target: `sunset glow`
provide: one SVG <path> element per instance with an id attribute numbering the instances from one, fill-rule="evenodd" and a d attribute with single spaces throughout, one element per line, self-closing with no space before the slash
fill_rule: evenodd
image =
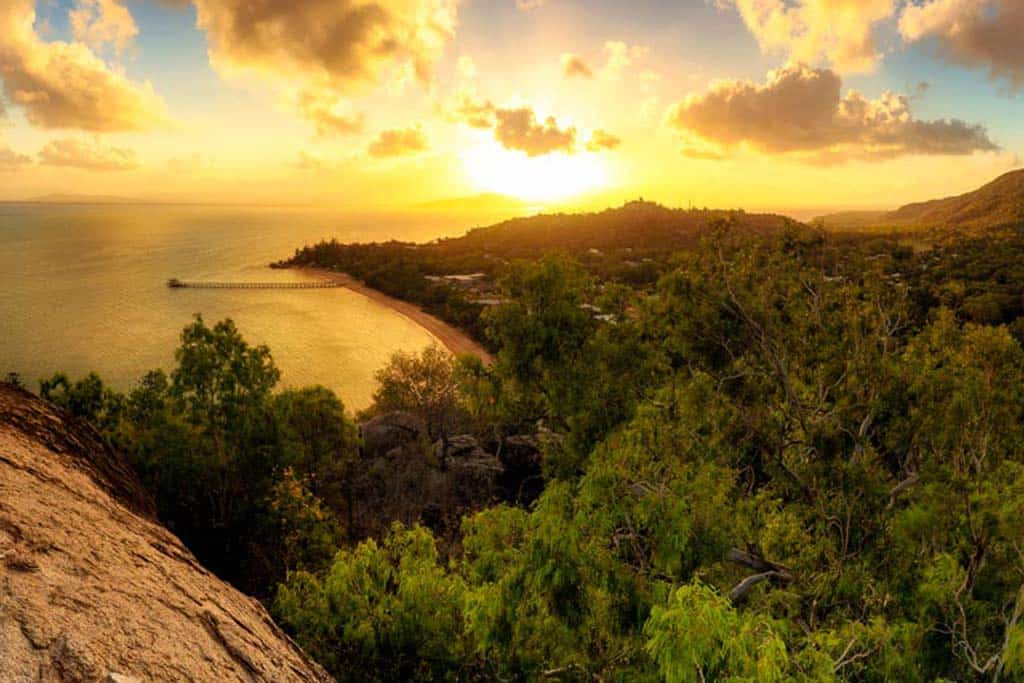
<path id="1" fill-rule="evenodd" d="M 1005 0 L 912 0 L 637 1 L 389 0 L 306 3 L 262 0 L 256 13 L 242 0 L 141 1 L 105 0 L 7 0 L 0 5 L 0 200 L 64 193 L 179 201 L 285 203 L 395 208 L 494 192 L 533 202 L 597 206 L 639 194 L 664 203 L 786 210 L 885 206 L 879 188 L 908 200 L 961 192 L 1015 166 L 1024 149 L 1024 100 L 1017 95 L 1024 81 L 1024 57 L 994 44 L 1011 33 L 1020 7 Z M 374 7 L 372 23 L 354 20 L 356 7 Z"/>
<path id="2" fill-rule="evenodd" d="M 529 201 L 563 200 L 578 196 L 586 192 L 606 187 L 610 181 L 609 174 L 602 161 L 588 154 L 574 155 L 559 153 L 533 158 L 504 150 L 492 143 L 485 143 L 461 152 L 461 160 L 476 188 L 481 191 L 498 193 Z"/>

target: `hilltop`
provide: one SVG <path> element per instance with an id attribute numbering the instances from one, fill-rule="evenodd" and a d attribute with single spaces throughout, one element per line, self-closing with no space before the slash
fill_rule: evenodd
<path id="1" fill-rule="evenodd" d="M 933 228 L 962 230 L 968 232 L 1009 226 L 1024 223 L 1024 169 L 1007 173 L 978 189 L 961 195 L 905 205 L 894 211 L 882 212 L 853 212 L 824 216 L 819 219 L 829 228 L 849 228 L 882 227 L 926 229 Z"/>
<path id="2" fill-rule="evenodd" d="M 633 249 L 640 251 L 674 249 L 692 245 L 697 238 L 717 222 L 726 221 L 736 230 L 755 234 L 774 234 L 799 223 L 787 217 L 775 214 L 748 213 L 742 210 L 675 209 L 641 199 L 599 212 L 571 214 L 545 214 L 508 220 L 492 226 L 477 228 L 460 237 L 439 241 L 438 246 L 453 252 L 486 251 L 509 257 L 533 257 L 546 252 L 561 251 Z"/>
<path id="3" fill-rule="evenodd" d="M 638 286 L 651 286 L 668 267 L 674 252 L 697 246 L 702 238 L 724 222 L 733 233 L 771 236 L 803 225 L 782 215 L 749 213 L 739 210 L 673 209 L 639 199 L 601 212 L 570 214 L 544 214 L 508 220 L 491 226 L 475 228 L 461 237 L 437 240 L 426 244 L 395 241 L 385 243 L 345 244 L 333 240 L 297 249 L 291 258 L 275 263 L 271 267 L 306 267 L 345 273 L 389 296 L 419 305 L 427 312 L 463 330 L 478 340 L 485 339 L 480 311 L 498 301 L 497 281 L 512 261 L 539 259 L 549 254 L 570 254 L 597 277 Z"/>

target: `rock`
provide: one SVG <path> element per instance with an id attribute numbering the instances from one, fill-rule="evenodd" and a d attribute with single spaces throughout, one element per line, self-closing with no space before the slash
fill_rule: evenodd
<path id="1" fill-rule="evenodd" d="M 447 458 L 464 458 L 479 457 L 488 455 L 480 445 L 476 438 L 471 435 L 458 435 L 449 437 L 445 440 L 439 440 L 435 442 L 434 447 L 435 456 L 440 460 Z"/>
<path id="2" fill-rule="evenodd" d="M 505 438 L 502 443 L 501 454 L 502 461 L 510 471 L 521 471 L 528 474 L 540 473 L 542 455 L 540 439 L 535 435 L 514 435 Z"/>
<path id="3" fill-rule="evenodd" d="M 153 519 L 153 504 L 127 464 L 104 444 L 94 430 L 25 392 L 0 384 L 0 681 L 69 681 L 127 683 L 134 681 L 325 682 L 331 678 L 313 662 L 276 626 L 260 604 L 221 581 L 201 566 L 179 540 Z"/>
<path id="4" fill-rule="evenodd" d="M 541 435 L 514 435 L 504 438 L 500 452 L 500 457 L 505 469 L 503 476 L 499 480 L 499 485 L 503 491 L 506 499 L 522 504 L 528 504 L 535 500 L 542 493 L 544 486 L 542 467 L 543 456 Z"/>
<path id="5" fill-rule="evenodd" d="M 362 452 L 365 457 L 373 458 L 382 455 L 420 439 L 427 429 L 421 419 L 409 413 L 401 412 L 390 412 L 378 416 L 360 425 L 360 434 L 362 438 Z"/>
<path id="6" fill-rule="evenodd" d="M 104 680 L 104 683 L 142 683 L 138 678 L 121 674 L 116 672 L 109 672 Z"/>

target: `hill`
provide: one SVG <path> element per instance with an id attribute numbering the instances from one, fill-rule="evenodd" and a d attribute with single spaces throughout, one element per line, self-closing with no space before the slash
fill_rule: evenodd
<path id="1" fill-rule="evenodd" d="M 0 681 L 266 681 L 325 682 L 331 679 L 284 635 L 257 601 L 237 591 L 204 569 L 178 539 L 154 520 L 154 504 L 129 467 L 91 427 L 22 390 L 0 382 Z"/>
<path id="2" fill-rule="evenodd" d="M 492 226 L 474 229 L 462 237 L 440 241 L 438 245 L 452 252 L 488 251 L 506 257 L 531 257 L 554 251 L 578 252 L 593 249 L 605 250 L 628 249 L 641 251 L 674 249 L 690 245 L 718 221 L 727 221 L 738 231 L 762 234 L 776 233 L 798 223 L 782 215 L 747 213 L 741 210 L 673 209 L 655 203 L 639 200 L 596 213 L 564 214 L 545 214 L 509 220 Z"/>
<path id="3" fill-rule="evenodd" d="M 695 246 L 719 224 L 725 221 L 736 234 L 773 235 L 802 225 L 785 216 L 724 210 L 671 209 L 651 202 L 635 201 L 596 213 L 566 214 L 545 214 L 508 220 L 491 226 L 473 229 L 463 236 L 419 244 L 394 241 L 385 243 L 346 244 L 331 240 L 297 249 L 292 257 L 270 265 L 277 268 L 307 267 L 345 273 L 390 296 L 416 305 L 482 341 L 485 337 L 480 311 L 500 300 L 496 283 L 511 261 L 538 258 L 554 253 L 571 254 L 596 277 L 641 287 L 652 285 L 669 266 L 674 252 Z"/>
<path id="4" fill-rule="evenodd" d="M 969 232 L 1009 226 L 1024 223 L 1024 169 L 1007 173 L 978 189 L 961 195 L 905 205 L 894 211 L 886 212 L 858 212 L 825 216 L 819 219 L 831 228 L 893 227 L 898 228 L 931 229 L 951 229 Z"/>

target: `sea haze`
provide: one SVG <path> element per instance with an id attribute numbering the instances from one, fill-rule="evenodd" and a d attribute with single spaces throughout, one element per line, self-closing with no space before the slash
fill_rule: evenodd
<path id="1" fill-rule="evenodd" d="M 159 367 L 170 370 L 181 329 L 199 312 L 209 323 L 231 316 L 249 342 L 268 344 L 288 386 L 322 384 L 336 390 L 350 409 L 368 406 L 374 386 L 373 374 L 395 350 L 418 351 L 433 340 L 428 333 L 403 316 L 348 289 L 302 290 L 170 290 L 166 279 L 247 281 L 300 280 L 312 277 L 297 272 L 270 270 L 266 264 L 290 255 L 296 247 L 332 236 L 344 241 L 423 240 L 459 234 L 488 217 L 417 212 L 402 214 L 354 214 L 328 209 L 151 205 L 0 204 L 0 374 L 19 372 L 28 385 L 61 369 L 76 377 L 93 370 L 118 389 L 128 389 L 148 370 Z"/>

